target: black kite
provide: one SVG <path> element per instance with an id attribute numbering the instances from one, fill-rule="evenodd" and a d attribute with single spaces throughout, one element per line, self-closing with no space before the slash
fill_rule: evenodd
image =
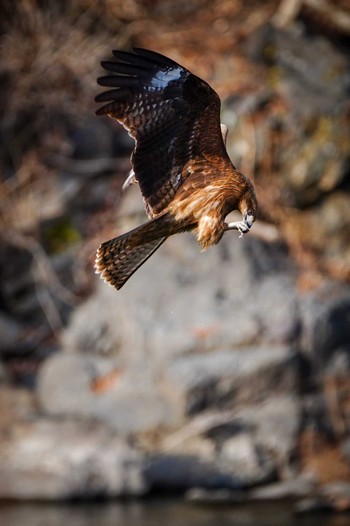
<path id="1" fill-rule="evenodd" d="M 257 199 L 251 182 L 232 165 L 225 148 L 226 129 L 220 123 L 220 99 L 214 90 L 205 82 L 171 59 L 152 51 L 136 48 L 133 52 L 113 51 L 116 61 L 103 61 L 102 66 L 112 74 L 97 79 L 100 85 L 113 88 L 96 96 L 96 102 L 108 102 L 95 113 L 107 114 L 121 123 L 135 140 L 135 146 L 131 159 L 133 170 L 126 181 L 124 187 L 133 182 L 139 183 L 149 221 L 129 232 L 103 243 L 98 249 L 95 267 L 102 278 L 119 290 L 129 278 L 160 246 L 171 235 L 186 231 L 193 231 L 200 246 L 204 249 L 219 242 L 225 231 L 235 229 L 243 234 L 249 231 L 255 219 L 257 210 Z M 241 221 L 225 224 L 225 217 L 236 208 L 243 216 Z"/>

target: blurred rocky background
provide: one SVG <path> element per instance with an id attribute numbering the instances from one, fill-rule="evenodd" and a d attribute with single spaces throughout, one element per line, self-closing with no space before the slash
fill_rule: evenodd
<path id="1" fill-rule="evenodd" d="M 349 68 L 350 12 L 348 0 L 211 0 L 110 0 L 62 2 L 37 0 L 2 1 L 0 9 L 1 52 L 0 67 L 0 174 L 0 499 L 51 499 L 144 496 L 153 491 L 184 492 L 193 500 L 294 497 L 300 510 L 322 507 L 339 510 L 350 507 L 350 72 Z M 229 128 L 228 149 L 234 164 L 255 181 L 261 213 L 249 236 L 239 239 L 236 233 L 227 233 L 219 246 L 201 254 L 191 234 L 170 239 L 119 293 L 106 285 L 93 273 L 94 253 L 101 242 L 145 221 L 141 198 L 136 186 L 121 195 L 121 186 L 128 173 L 132 141 L 118 123 L 94 116 L 100 61 L 110 56 L 112 49 L 129 49 L 133 46 L 146 47 L 168 55 L 211 83 L 222 99 L 222 120 Z"/>

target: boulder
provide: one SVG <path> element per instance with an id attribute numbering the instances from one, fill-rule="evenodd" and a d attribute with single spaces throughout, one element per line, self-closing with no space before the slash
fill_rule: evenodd
<path id="1" fill-rule="evenodd" d="M 262 162 L 271 137 L 268 132 L 282 132 L 283 137 L 280 142 L 276 158 L 285 187 L 293 204 L 301 208 L 317 202 L 320 198 L 339 186 L 348 173 L 350 146 L 350 134 L 346 119 L 346 108 L 348 101 L 348 67 L 346 54 L 340 53 L 338 48 L 328 39 L 307 31 L 302 24 L 291 25 L 287 30 L 276 28 L 269 23 L 263 25 L 248 38 L 247 51 L 252 59 L 264 64 L 265 91 L 269 87 L 276 96 L 280 97 L 288 111 L 274 113 L 269 111 L 266 119 L 262 119 L 255 130 L 257 163 Z"/>
<path id="2" fill-rule="evenodd" d="M 272 390 L 282 393 L 291 393 L 295 391 L 298 379 L 297 362 L 293 351 L 288 347 L 271 347 L 255 346 L 245 348 L 184 356 L 173 361 L 167 372 L 168 379 L 181 394 L 188 414 L 196 413 L 205 409 L 233 408 L 242 403 L 252 403 L 266 399 L 270 395 Z"/>
<path id="3" fill-rule="evenodd" d="M 1 438 L 0 457 L 0 499 L 31 500 L 35 499 L 46 500 L 58 500 L 76 498 L 114 497 L 143 495 L 147 489 L 142 470 L 142 457 L 126 442 L 109 431 L 107 427 L 91 422 L 87 424 L 82 422 L 38 420 L 11 428 L 11 432 Z"/>
<path id="4" fill-rule="evenodd" d="M 307 356 L 323 367 L 335 359 L 337 354 L 346 355 L 350 361 L 350 286 L 329 281 L 313 291 L 303 296 L 300 301 L 302 330 L 302 349 Z"/>
<path id="5" fill-rule="evenodd" d="M 150 376 L 139 371 L 122 369 L 115 360 L 96 356 L 60 353 L 47 360 L 41 369 L 38 379 L 37 395 L 41 410 L 47 415 L 59 417 L 78 417 L 86 419 L 96 419 L 104 422 L 123 435 L 155 429 L 160 426 L 171 426 L 179 421 L 179 410 L 165 391 L 153 381 Z"/>
<path id="6" fill-rule="evenodd" d="M 255 446 L 258 450 L 264 452 L 265 456 L 269 457 L 273 463 L 276 471 L 281 478 L 287 478 L 291 476 L 291 463 L 297 447 L 302 414 L 300 399 L 295 395 L 296 387 L 289 394 L 280 392 L 270 393 L 270 397 L 259 404 L 248 407 L 241 407 L 237 412 L 237 421 L 250 430 L 254 440 Z"/>
<path id="7" fill-rule="evenodd" d="M 196 243 L 190 234 L 169 239 L 149 261 L 135 273 L 122 290 L 118 292 L 101 282 L 88 302 L 77 308 L 66 330 L 62 341 L 64 350 L 94 350 L 98 353 L 118 355 L 126 363 L 146 367 L 162 368 L 164 363 L 179 355 L 193 352 L 229 349 L 258 342 L 284 343 L 294 341 L 298 331 L 297 297 L 294 286 L 294 278 L 284 250 L 272 247 L 252 237 L 239 238 L 234 234 L 228 233 L 219 245 L 201 254 Z"/>
<path id="8" fill-rule="evenodd" d="M 226 440 L 222 446 L 218 459 L 218 463 L 224 468 L 231 473 L 246 486 L 260 484 L 276 477 L 276 467 L 270 454 L 264 450 L 258 447 L 251 433 L 247 431 L 243 431 L 234 435 L 230 438 Z"/>
<path id="9" fill-rule="evenodd" d="M 51 415 L 77 415 L 105 420 L 121 433 L 137 433 L 157 428 L 178 426 L 189 415 L 210 407 L 222 407 L 264 399 L 270 389 L 279 389 L 285 393 L 294 388 L 296 381 L 296 361 L 292 344 L 298 333 L 299 319 L 293 273 L 283 247 L 269 246 L 260 240 L 247 236 L 243 239 L 229 232 L 218 246 L 201 254 L 192 236 L 186 235 L 171 238 L 130 280 L 120 292 L 100 281 L 93 296 L 74 311 L 62 339 L 62 353 L 47 360 L 40 369 L 38 380 L 38 397 L 42 410 Z M 93 388 L 105 378 L 109 387 L 100 391 Z"/>

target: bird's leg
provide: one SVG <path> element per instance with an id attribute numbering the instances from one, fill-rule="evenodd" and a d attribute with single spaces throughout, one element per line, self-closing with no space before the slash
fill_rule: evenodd
<path id="1" fill-rule="evenodd" d="M 131 170 L 128 175 L 127 179 L 125 181 L 122 186 L 122 191 L 126 190 L 127 187 L 133 184 L 137 183 L 136 177 L 134 172 L 135 171 Z"/>
<path id="2" fill-rule="evenodd" d="M 224 144 L 226 147 L 227 140 L 228 130 L 227 126 L 221 123 L 220 125 L 221 131 L 222 136 Z"/>
<path id="3" fill-rule="evenodd" d="M 241 237 L 250 230 L 255 218 L 251 215 L 250 214 L 246 214 L 241 221 L 237 221 L 228 223 L 225 223 L 225 231 L 228 230 L 237 230 L 241 233 L 239 237 Z"/>

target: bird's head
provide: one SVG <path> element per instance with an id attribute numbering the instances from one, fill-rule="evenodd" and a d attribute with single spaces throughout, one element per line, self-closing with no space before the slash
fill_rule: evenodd
<path id="1" fill-rule="evenodd" d="M 256 218 L 258 206 L 256 196 L 253 188 L 251 187 L 245 192 L 240 201 L 238 205 L 239 210 L 243 217 L 243 221 L 247 227 L 248 231 L 250 229 Z"/>
<path id="2" fill-rule="evenodd" d="M 225 225 L 225 230 L 238 230 L 240 233 L 240 237 L 242 237 L 244 233 L 248 233 L 254 222 L 256 218 L 257 210 L 258 206 L 257 201 L 254 190 L 251 185 L 245 192 L 239 201 L 237 205 L 238 209 L 242 215 L 243 219 L 240 221 L 236 221 L 226 224 Z"/>

